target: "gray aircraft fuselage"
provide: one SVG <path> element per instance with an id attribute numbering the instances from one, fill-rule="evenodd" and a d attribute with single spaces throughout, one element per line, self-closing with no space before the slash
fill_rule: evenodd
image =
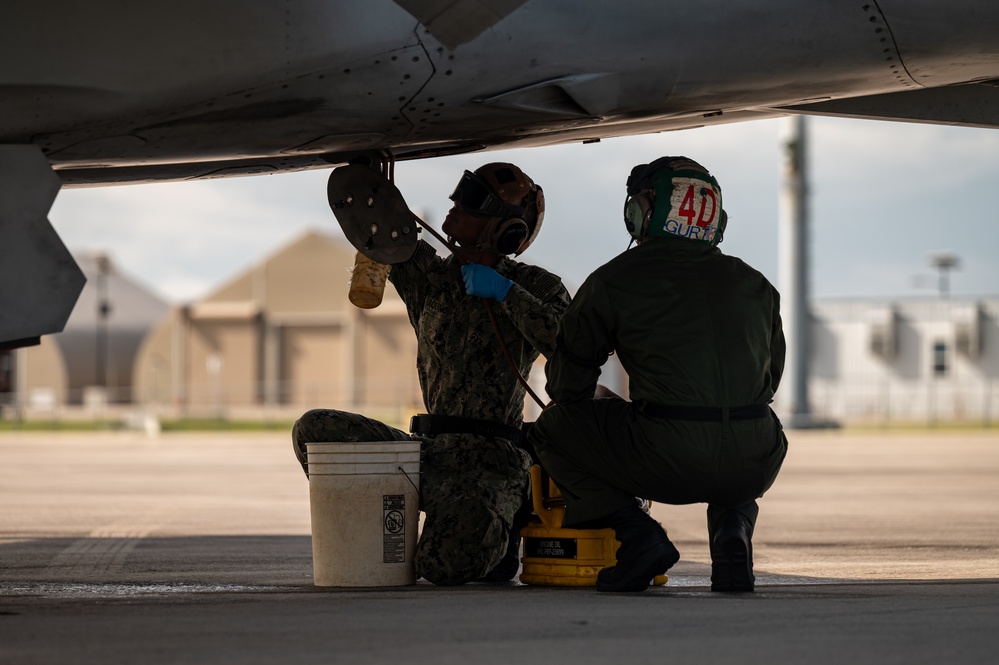
<path id="1" fill-rule="evenodd" d="M 880 0 L 662 2 L 658 0 L 498 0 L 459 0 L 450 4 L 423 0 L 290 0 L 179 0 L 166 4 L 105 0 L 89 2 L 9 0 L 0 27 L 0 143 L 38 145 L 66 186 L 211 177 L 328 167 L 359 153 L 387 151 L 399 160 L 499 147 L 522 147 L 664 131 L 799 112 L 840 114 L 991 126 L 999 126 L 999 5 L 987 0 Z"/>
<path id="2" fill-rule="evenodd" d="M 0 344 L 20 345 L 62 329 L 83 284 L 82 275 L 45 218 L 58 187 L 221 177 L 331 167 L 361 155 L 411 159 L 497 148 L 536 146 L 657 132 L 796 113 L 836 115 L 999 127 L 999 4 L 991 0 L 770 0 L 732 0 L 685 3 L 656 0 L 363 0 L 175 0 L 167 4 L 121 0 L 5 0 L 0 23 L 0 223 Z"/>

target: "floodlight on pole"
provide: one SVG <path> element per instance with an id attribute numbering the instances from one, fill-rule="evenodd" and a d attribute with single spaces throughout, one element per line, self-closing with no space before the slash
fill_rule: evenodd
<path id="1" fill-rule="evenodd" d="M 939 274 L 938 279 L 938 283 L 940 298 L 945 299 L 949 297 L 949 271 L 955 269 L 959 268 L 959 261 L 957 257 L 951 254 L 939 254 L 931 256 L 931 266 L 938 270 Z"/>

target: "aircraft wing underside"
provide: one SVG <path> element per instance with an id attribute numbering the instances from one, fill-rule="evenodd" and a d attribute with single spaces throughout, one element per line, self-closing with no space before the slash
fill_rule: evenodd
<path id="1" fill-rule="evenodd" d="M 992 0 L 705 0 L 697 3 L 656 0 L 328 0 L 174 0 L 168 4 L 122 0 L 4 0 L 0 25 L 0 276 L 0 344 L 21 345 L 62 329 L 84 280 L 44 217 L 58 187 L 221 177 L 330 167 L 362 154 L 412 159 L 496 148 L 525 147 L 667 131 L 795 113 L 820 114 L 999 127 L 999 4 Z"/>
<path id="2" fill-rule="evenodd" d="M 984 83 L 959 85 L 834 100 L 803 105 L 792 105 L 785 107 L 786 111 L 806 114 L 889 120 L 995 128 L 999 128 L 999 82 L 992 81 Z"/>
<path id="3" fill-rule="evenodd" d="M 229 176 L 328 167 L 360 153 L 381 152 L 408 159 L 494 148 L 542 145 L 672 130 L 793 113 L 816 113 L 998 127 L 994 83 L 999 77 L 999 6 L 989 0 L 956 0 L 944 10 L 933 0 L 717 2 L 687 3 L 633 0 L 609 3 L 590 0 L 372 0 L 365 2 L 294 0 L 280 4 L 258 0 L 177 0 L 168 6 L 112 0 L 90 2 L 10 0 L 0 30 L 0 144 L 34 144 L 41 149 L 65 186 Z"/>

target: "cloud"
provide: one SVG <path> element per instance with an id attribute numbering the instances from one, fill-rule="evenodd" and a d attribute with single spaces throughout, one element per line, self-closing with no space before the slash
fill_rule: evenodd
<path id="1" fill-rule="evenodd" d="M 268 177 L 199 182 L 165 183 L 61 191 L 49 218 L 71 251 L 94 250 L 109 251 L 117 263 L 132 276 L 174 302 L 193 299 L 259 261 L 309 228 L 321 226 L 329 214 L 322 197 L 302 206 L 298 198 L 284 194 L 302 186 L 304 179 L 279 181 L 269 181 Z"/>

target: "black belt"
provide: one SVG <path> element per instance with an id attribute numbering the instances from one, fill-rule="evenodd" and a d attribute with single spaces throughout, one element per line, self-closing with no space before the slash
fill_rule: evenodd
<path id="1" fill-rule="evenodd" d="M 728 420 L 742 420 L 769 417 L 771 413 L 768 403 L 734 407 L 718 407 L 675 405 L 664 405 L 646 402 L 642 402 L 639 407 L 640 412 L 655 417 L 678 420 L 713 422 L 722 422 L 727 415 Z"/>
<path id="2" fill-rule="evenodd" d="M 448 433 L 466 433 L 507 439 L 515 444 L 519 443 L 522 437 L 522 432 L 519 428 L 492 421 L 463 417 L 427 414 L 417 414 L 412 417 L 410 425 L 410 433 L 426 436 L 435 436 Z"/>

